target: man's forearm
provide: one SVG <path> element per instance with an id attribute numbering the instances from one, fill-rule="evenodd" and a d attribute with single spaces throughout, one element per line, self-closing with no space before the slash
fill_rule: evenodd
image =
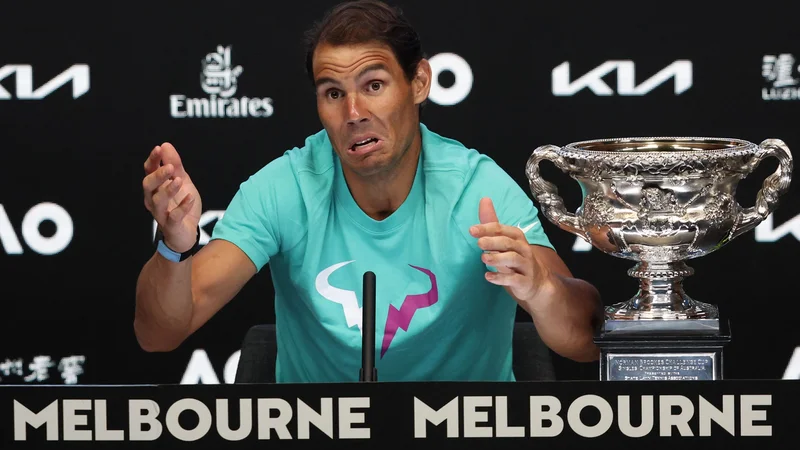
<path id="1" fill-rule="evenodd" d="M 189 333 L 193 312 L 193 307 L 191 282 L 192 274 L 191 258 L 180 263 L 169 262 L 157 253 L 144 266 L 138 279 L 136 293 L 136 307 L 134 325 L 135 333 L 141 347 L 148 351 L 168 351 L 177 347 Z"/>
<path id="2" fill-rule="evenodd" d="M 525 302 L 524 307 L 532 317 L 539 334 L 547 345 L 561 355 L 580 362 L 595 361 L 600 353 L 593 341 L 594 330 L 601 323 L 603 316 L 602 304 L 598 291 L 590 284 L 580 279 L 564 277 L 556 274 L 552 274 L 533 299 Z"/>

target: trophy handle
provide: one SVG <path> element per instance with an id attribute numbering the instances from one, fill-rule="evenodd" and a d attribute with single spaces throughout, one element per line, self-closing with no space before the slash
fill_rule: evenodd
<path id="1" fill-rule="evenodd" d="M 745 173 L 749 173 L 757 167 L 766 157 L 777 157 L 779 165 L 775 172 L 765 179 L 757 195 L 754 206 L 742 209 L 738 218 L 739 225 L 732 232 L 730 240 L 751 230 L 764 220 L 776 208 L 780 196 L 786 193 L 790 185 L 793 168 L 793 160 L 791 152 L 782 140 L 776 139 L 768 139 L 761 142 L 755 157 L 744 167 Z"/>
<path id="2" fill-rule="evenodd" d="M 542 211 L 549 220 L 563 229 L 579 236 L 588 241 L 579 219 L 574 213 L 566 211 L 562 197 L 558 193 L 558 189 L 554 184 L 543 179 L 540 174 L 539 163 L 543 160 L 549 160 L 562 171 L 567 172 L 570 166 L 557 151 L 559 147 L 552 145 L 544 145 L 535 149 L 528 160 L 526 167 L 526 174 L 528 178 L 531 191 L 535 198 L 542 206 Z"/>

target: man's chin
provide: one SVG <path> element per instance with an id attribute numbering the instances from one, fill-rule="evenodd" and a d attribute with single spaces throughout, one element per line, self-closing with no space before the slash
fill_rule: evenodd
<path id="1" fill-rule="evenodd" d="M 389 171 L 385 164 L 375 164 L 366 164 L 356 167 L 355 170 L 360 176 L 365 177 L 374 177 Z"/>
<path id="2" fill-rule="evenodd" d="M 349 166 L 352 171 L 362 177 L 370 177 L 378 175 L 385 172 L 389 169 L 389 165 L 382 158 L 378 158 L 377 156 L 370 155 L 365 158 L 354 161 L 351 160 Z"/>

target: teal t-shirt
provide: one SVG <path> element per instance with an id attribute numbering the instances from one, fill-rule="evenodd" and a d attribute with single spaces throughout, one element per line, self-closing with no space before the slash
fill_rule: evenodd
<path id="1" fill-rule="evenodd" d="M 522 228 L 529 243 L 553 248 L 540 225 L 538 211 L 525 191 L 489 157 L 421 126 L 422 150 L 412 188 L 404 203 L 385 220 L 376 221 L 364 213 L 351 196 L 338 159 L 324 130 L 307 138 L 303 147 L 287 151 L 243 182 L 212 233 L 212 238 L 230 241 L 245 252 L 259 271 L 268 263 L 274 288 L 278 354 L 276 382 L 357 382 L 361 365 L 363 274 L 369 270 L 376 274 L 376 312 L 375 363 L 380 381 L 512 381 L 512 338 L 517 304 L 504 288 L 490 283 L 483 277 L 486 271 L 476 239 L 469 234 L 469 226 L 479 223 L 478 208 L 481 197 L 491 197 L 500 222 Z"/>

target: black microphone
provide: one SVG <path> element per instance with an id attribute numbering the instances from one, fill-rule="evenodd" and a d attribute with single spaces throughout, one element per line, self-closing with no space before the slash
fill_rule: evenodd
<path id="1" fill-rule="evenodd" d="M 374 364 L 375 350 L 375 337 L 376 333 L 375 322 L 375 274 L 369 270 L 363 277 L 363 294 L 362 317 L 362 366 L 360 370 L 360 381 L 365 382 L 370 382 L 377 381 L 377 369 Z"/>

